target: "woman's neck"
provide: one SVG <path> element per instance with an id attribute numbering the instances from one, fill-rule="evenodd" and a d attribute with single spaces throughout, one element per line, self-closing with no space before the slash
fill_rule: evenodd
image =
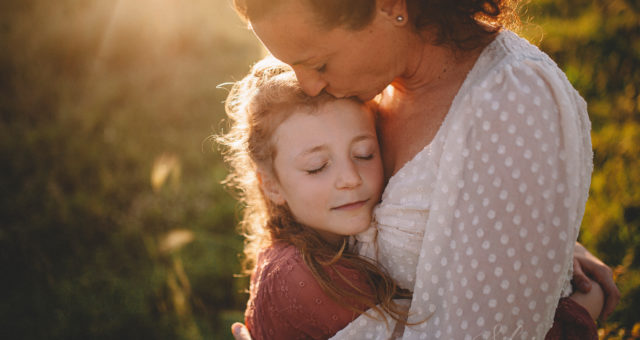
<path id="1" fill-rule="evenodd" d="M 423 39 L 421 48 L 416 49 L 415 56 L 409 56 L 407 71 L 388 86 L 379 98 L 379 114 L 378 127 L 383 155 L 385 172 L 387 177 L 393 174 L 434 138 L 450 107 L 453 100 L 486 44 L 474 50 L 455 52 L 448 47 L 430 44 L 426 44 Z"/>
<path id="2" fill-rule="evenodd" d="M 444 45 L 437 45 L 427 42 L 433 39 L 423 39 L 418 42 L 421 48 L 416 48 L 413 56 L 409 56 L 406 71 L 391 83 L 394 93 L 394 97 L 399 96 L 397 99 L 408 100 L 413 100 L 412 97 L 422 98 L 426 95 L 437 93 L 454 85 L 465 79 L 468 72 L 470 71 L 478 57 L 486 45 L 485 43 L 479 48 L 467 51 L 455 50 L 448 46 Z"/>

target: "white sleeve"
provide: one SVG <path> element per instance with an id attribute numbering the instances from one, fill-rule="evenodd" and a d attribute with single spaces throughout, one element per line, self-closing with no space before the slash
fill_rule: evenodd
<path id="1" fill-rule="evenodd" d="M 557 74 L 541 71 L 523 61 L 496 69 L 485 82 L 475 88 L 460 107 L 460 118 L 445 142 L 432 207 L 427 225 L 416 276 L 410 321 L 418 322 L 426 318 L 425 322 L 405 329 L 404 339 L 470 339 L 487 338 L 542 339 L 551 326 L 556 307 L 572 261 L 572 253 L 584 207 L 590 169 L 586 169 L 591 155 L 590 146 L 584 144 L 584 106 L 575 101 L 573 89 L 553 90 L 554 82 L 559 82 Z"/>

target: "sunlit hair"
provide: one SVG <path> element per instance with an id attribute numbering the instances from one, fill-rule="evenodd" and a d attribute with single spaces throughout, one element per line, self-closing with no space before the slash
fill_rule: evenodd
<path id="1" fill-rule="evenodd" d="M 406 316 L 393 301 L 393 297 L 405 297 L 390 277 L 373 262 L 350 251 L 346 246 L 346 238 L 342 245 L 336 246 L 326 241 L 314 230 L 295 221 L 287 205 L 277 205 L 267 198 L 261 189 L 258 179 L 259 172 L 277 176 L 273 167 L 273 161 L 277 153 L 272 137 L 278 126 L 294 113 L 303 111 L 312 115 L 322 105 L 334 98 L 324 93 L 314 97 L 307 96 L 301 89 L 291 68 L 271 57 L 267 57 L 256 64 L 247 76 L 232 87 L 226 102 L 226 111 L 232 125 L 229 132 L 216 138 L 225 148 L 225 160 L 230 167 L 230 174 L 224 183 L 233 189 L 244 206 L 244 215 L 240 226 L 245 238 L 245 252 L 244 270 L 247 275 L 254 270 L 259 252 L 277 242 L 285 242 L 293 245 L 301 252 L 303 260 L 325 293 L 338 303 L 359 313 L 364 312 L 344 301 L 351 301 L 356 305 L 374 309 L 380 313 L 382 309 L 401 323 Z M 351 279 L 343 276 L 334 268 L 336 264 L 357 270 L 371 288 L 373 295 L 358 289 Z M 350 290 L 332 281 L 329 275 L 329 271 L 338 275 Z"/>
<path id="2" fill-rule="evenodd" d="M 435 33 L 435 39 L 434 43 L 448 46 L 461 50 L 469 50 L 483 45 L 492 34 L 503 28 L 516 29 L 520 23 L 516 10 L 519 0 L 406 0 L 409 22 L 418 31 L 425 29 L 433 29 Z M 375 14 L 376 6 L 376 0 L 301 0 L 312 9 L 316 15 L 316 23 L 327 29 L 338 27 L 344 27 L 348 29 L 357 30 L 364 28 L 371 22 Z M 282 0 L 234 0 L 235 9 L 242 18 L 248 21 L 256 21 L 268 14 L 284 1 Z"/>

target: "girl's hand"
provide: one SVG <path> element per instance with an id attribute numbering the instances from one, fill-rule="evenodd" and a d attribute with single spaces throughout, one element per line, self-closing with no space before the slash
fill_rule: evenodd
<path id="1" fill-rule="evenodd" d="M 251 336 L 248 330 L 244 324 L 240 323 L 235 323 L 231 326 L 231 330 L 235 340 L 251 340 Z"/>
<path id="2" fill-rule="evenodd" d="M 604 294 L 599 284 L 593 281 L 589 293 L 584 293 L 580 291 L 576 291 L 569 297 L 572 299 L 588 311 L 591 317 L 595 322 L 602 313 L 604 301 Z"/>
<path id="3" fill-rule="evenodd" d="M 590 278 L 600 285 L 604 293 L 605 302 L 600 315 L 600 319 L 604 320 L 611 314 L 618 303 L 620 298 L 620 293 L 613 279 L 613 273 L 611 269 L 599 259 L 593 255 L 577 241 L 574 249 L 573 270 L 574 268 L 573 279 L 573 284 L 574 288 L 583 293 L 587 293 L 592 289 L 592 284 Z"/>

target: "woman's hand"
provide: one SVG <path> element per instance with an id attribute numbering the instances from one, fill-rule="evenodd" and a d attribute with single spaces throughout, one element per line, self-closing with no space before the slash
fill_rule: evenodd
<path id="1" fill-rule="evenodd" d="M 231 330 L 235 340 L 251 340 L 251 336 L 248 330 L 244 324 L 240 323 L 235 323 L 231 326 Z"/>
<path id="2" fill-rule="evenodd" d="M 604 306 L 600 315 L 600 319 L 604 320 L 611 314 L 618 303 L 620 298 L 620 293 L 613 279 L 613 273 L 611 269 L 599 259 L 593 255 L 577 241 L 574 250 L 573 267 L 574 271 L 573 276 L 573 285 L 579 292 L 587 293 L 592 289 L 592 285 L 590 278 L 594 280 L 601 287 L 604 292 L 605 301 Z"/>

